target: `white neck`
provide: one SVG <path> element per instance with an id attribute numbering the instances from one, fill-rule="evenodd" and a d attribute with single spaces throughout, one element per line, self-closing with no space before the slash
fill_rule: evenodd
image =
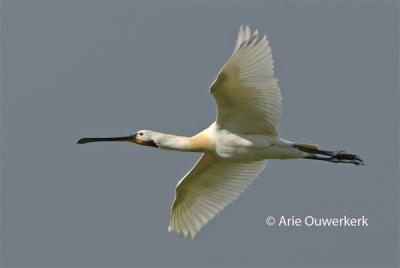
<path id="1" fill-rule="evenodd" d="M 212 140 L 209 135 L 208 135 L 203 131 L 192 137 L 179 136 L 157 132 L 153 132 L 153 136 L 152 137 L 156 144 L 162 149 L 183 151 L 200 152 L 210 152 L 214 150 L 214 146 Z"/>
<path id="2" fill-rule="evenodd" d="M 172 135 L 171 134 L 157 133 L 157 134 L 154 138 L 154 139 L 157 144 L 162 149 L 172 150 L 187 151 L 191 151 L 190 144 L 190 138 L 188 137 Z"/>

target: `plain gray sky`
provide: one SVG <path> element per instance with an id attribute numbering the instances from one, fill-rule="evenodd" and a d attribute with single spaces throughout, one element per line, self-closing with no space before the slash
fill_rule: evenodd
<path id="1" fill-rule="evenodd" d="M 1 242 L 2 266 L 289 266 L 397 266 L 399 247 L 398 161 L 399 131 L 398 87 L 399 1 L 344 1 L 220 2 L 58 1 L 1 1 Z M 240 24 L 247 24 L 268 35 L 273 51 L 276 72 L 284 99 L 280 133 L 283 138 L 301 142 L 316 143 L 327 149 L 343 149 L 360 154 L 368 164 L 364 167 L 341 165 L 309 160 L 271 161 L 267 168 L 236 202 L 229 206 L 203 229 L 193 242 L 168 233 L 169 211 L 177 182 L 195 162 L 199 155 L 154 149 L 127 144 L 93 144 L 84 146 L 75 144 L 80 137 L 126 135 L 141 128 L 190 135 L 208 126 L 215 118 L 214 102 L 208 92 L 208 86 L 232 51 Z M 269 227 L 263 222 L 268 215 L 333 217 L 365 215 L 370 220 L 367 228 L 295 228 Z"/>

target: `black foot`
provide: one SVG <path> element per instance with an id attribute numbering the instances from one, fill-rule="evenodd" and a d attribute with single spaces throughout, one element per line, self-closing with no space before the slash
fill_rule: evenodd
<path id="1" fill-rule="evenodd" d="M 333 157 L 328 158 L 330 162 L 339 163 L 351 163 L 357 165 L 364 165 L 364 164 L 363 160 L 357 155 L 344 153 L 346 152 L 344 151 L 337 151 L 331 156 Z"/>

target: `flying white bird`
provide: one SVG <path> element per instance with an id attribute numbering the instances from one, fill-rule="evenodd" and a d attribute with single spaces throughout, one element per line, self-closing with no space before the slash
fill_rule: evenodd
<path id="1" fill-rule="evenodd" d="M 277 126 L 281 112 L 281 93 L 274 75 L 273 61 L 270 47 L 265 35 L 258 40 L 258 31 L 251 32 L 248 26 L 244 29 L 241 25 L 238 35 L 234 51 L 210 87 L 210 93 L 214 97 L 217 107 L 216 121 L 206 129 L 191 137 L 178 136 L 147 130 L 140 130 L 136 134 L 124 137 L 102 138 L 84 138 L 79 140 L 78 144 L 103 141 L 127 141 L 146 146 L 151 146 L 163 149 L 196 152 L 204 153 L 195 165 L 178 183 L 176 187 L 176 195 L 171 209 L 169 231 L 178 232 L 184 237 L 194 238 L 201 228 L 213 218 L 226 206 L 239 196 L 242 192 L 266 166 L 268 159 L 295 159 L 302 158 L 320 160 L 336 163 L 350 163 L 361 166 L 363 162 L 359 156 L 339 151 L 323 151 L 316 145 L 296 143 L 279 138 L 277 130 Z"/>

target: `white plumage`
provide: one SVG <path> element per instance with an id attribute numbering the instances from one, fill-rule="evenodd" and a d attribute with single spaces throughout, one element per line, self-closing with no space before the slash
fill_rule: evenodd
<path id="1" fill-rule="evenodd" d="M 176 197 L 171 212 L 171 216 L 169 230 L 180 232 L 183 237 L 189 236 L 193 238 L 201 228 L 213 218 L 227 205 L 237 198 L 240 194 L 264 168 L 267 162 L 266 160 L 250 162 L 238 162 L 221 159 L 217 159 L 213 154 L 204 154 L 189 173 L 179 182 L 176 188 Z"/>
<path id="2" fill-rule="evenodd" d="M 265 35 L 258 41 L 258 31 L 251 33 L 248 25 L 245 29 L 241 26 L 239 32 L 234 52 L 220 72 L 217 78 L 210 88 L 210 91 L 215 99 L 218 107 L 217 123 L 223 128 L 235 131 L 263 134 L 268 134 L 277 136 L 277 125 L 279 121 L 281 106 L 281 94 L 274 73 L 273 61 L 270 47 Z"/>
<path id="3" fill-rule="evenodd" d="M 176 189 L 176 195 L 171 211 L 169 231 L 180 233 L 184 237 L 194 238 L 201 228 L 213 218 L 226 206 L 239 196 L 245 189 L 264 168 L 268 159 L 289 159 L 304 158 L 322 160 L 337 163 L 350 163 L 362 166 L 362 161 L 357 155 L 347 154 L 342 151 L 322 151 L 315 145 L 295 143 L 279 138 L 277 128 L 281 110 L 281 94 L 274 74 L 273 61 L 270 47 L 265 35 L 259 40 L 257 31 L 251 32 L 248 26 L 244 29 L 241 25 L 233 53 L 221 70 L 210 88 L 210 92 L 216 101 L 217 107 L 217 119 L 208 128 L 191 137 L 184 137 L 147 130 L 140 130 L 136 134 L 123 137 L 105 138 L 84 138 L 78 141 L 79 144 L 100 141 L 128 141 L 142 145 L 156 147 L 163 149 L 198 152 L 203 152 L 202 156 L 192 169 L 178 182 Z M 317 155 L 324 155 L 329 157 L 321 157 Z"/>
<path id="4" fill-rule="evenodd" d="M 219 128 L 231 133 L 245 134 L 250 133 L 255 134 L 277 136 L 277 125 L 280 117 L 281 101 L 281 96 L 277 81 L 274 77 L 273 62 L 271 50 L 265 35 L 258 41 L 258 31 L 251 32 L 248 26 L 244 29 L 241 25 L 238 35 L 236 44 L 233 53 L 225 64 L 210 88 L 210 92 L 213 96 L 217 105 L 217 115 L 216 124 Z M 184 237 L 189 236 L 193 238 L 202 227 L 213 218 L 227 205 L 237 198 L 240 194 L 266 166 L 266 160 L 248 161 L 244 158 L 239 161 L 231 161 L 231 157 L 219 158 L 213 154 L 205 153 L 193 168 L 178 184 L 176 190 L 176 198 L 172 206 L 169 230 L 179 232 Z M 249 143 L 248 149 L 254 144 Z M 213 126 L 213 133 L 217 132 Z M 223 131 L 218 131 L 223 135 Z"/>

